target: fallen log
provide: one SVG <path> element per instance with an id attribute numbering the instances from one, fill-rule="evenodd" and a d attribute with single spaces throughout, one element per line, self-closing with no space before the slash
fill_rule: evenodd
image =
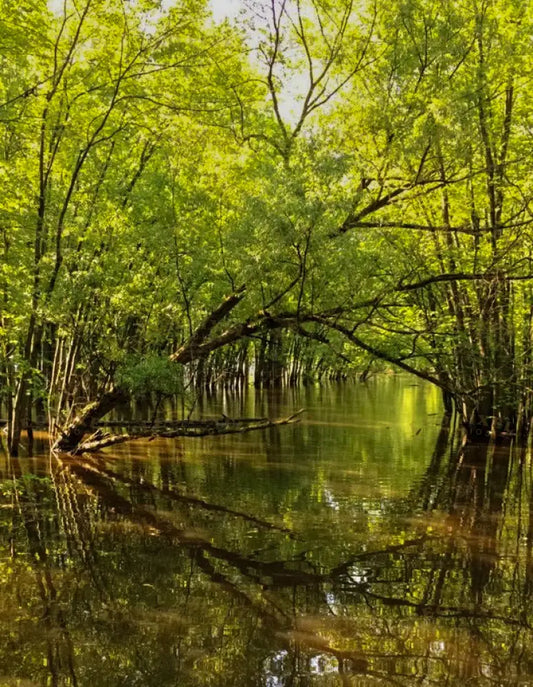
<path id="1" fill-rule="evenodd" d="M 243 423 L 241 424 L 265 422 L 269 419 L 265 417 L 255 418 L 231 418 L 223 415 L 219 418 L 207 418 L 203 420 L 160 420 L 156 422 L 152 421 L 118 420 L 100 421 L 93 424 L 94 427 L 101 428 L 140 428 L 142 427 L 158 431 L 164 428 L 173 428 L 177 429 L 184 428 L 203 427 L 210 423 L 221 425 Z"/>
<path id="2" fill-rule="evenodd" d="M 69 452 L 74 455 L 90 452 L 98 452 L 107 447 L 140 439 L 152 440 L 158 438 L 197 437 L 216 436 L 230 434 L 240 434 L 252 431 L 262 430 L 283 425 L 293 424 L 299 421 L 299 415 L 304 411 L 302 409 L 287 417 L 274 420 L 264 419 L 257 421 L 250 419 L 242 418 L 238 421 L 227 417 L 225 421 L 195 421 L 193 425 L 186 426 L 185 424 L 176 429 L 170 429 L 164 428 L 159 431 L 155 428 L 133 434 L 114 434 L 104 433 L 99 429 L 85 441 L 80 443 Z M 62 451 L 56 444 L 56 450 Z"/>

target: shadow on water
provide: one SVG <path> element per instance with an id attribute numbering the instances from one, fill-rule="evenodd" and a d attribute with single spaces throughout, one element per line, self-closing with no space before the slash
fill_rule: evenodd
<path id="1" fill-rule="evenodd" d="M 209 440 L 198 446 L 157 442 L 106 455 L 65 459 L 4 460 L 1 469 L 0 625 L 5 641 L 0 650 L 0 685 L 141 685 L 302 687 L 332 685 L 527 685 L 533 682 L 533 641 L 531 626 L 533 513 L 530 453 L 522 448 L 455 446 L 445 426 L 420 439 L 421 458 L 409 453 L 422 416 L 418 389 L 401 398 L 416 399 L 416 422 L 405 431 L 405 440 L 389 429 L 373 411 L 367 429 L 350 425 L 349 396 L 332 412 L 286 434 L 234 440 L 216 448 Z M 391 464 L 401 485 L 376 479 Z M 371 452 L 383 457 L 377 469 Z"/>

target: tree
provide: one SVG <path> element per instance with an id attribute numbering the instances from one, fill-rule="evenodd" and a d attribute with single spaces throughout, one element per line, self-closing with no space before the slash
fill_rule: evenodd
<path id="1" fill-rule="evenodd" d="M 529 182 L 524 160 L 528 158 L 531 139 L 522 126 L 530 107 L 527 87 L 521 76 L 527 69 L 528 14 L 524 4 L 472 3 L 460 7 L 427 3 L 393 5 L 390 21 L 379 25 L 391 47 L 386 69 L 379 64 L 366 86 L 384 94 L 376 131 L 388 144 L 382 165 L 407 180 L 398 197 L 409 191 L 409 175 L 416 171 L 439 182 L 397 206 L 390 205 L 372 222 L 359 212 L 344 224 L 341 231 L 375 232 L 391 246 L 394 263 L 375 303 L 378 316 L 371 325 L 400 336 L 411 358 L 425 361 L 426 369 L 433 369 L 446 395 L 454 399 L 464 421 L 476 432 L 529 431 L 531 401 L 526 390 L 530 373 L 531 334 L 529 320 L 531 270 L 529 262 Z M 393 301 L 392 308 L 379 308 L 379 298 Z M 394 25 L 391 16 L 401 18 Z"/>
<path id="2" fill-rule="evenodd" d="M 46 408 L 55 426 L 68 426 L 57 446 L 72 448 L 100 417 L 133 390 L 122 382 L 144 366 L 143 376 L 170 363 L 182 365 L 178 392 L 190 383 L 215 379 L 212 370 L 244 376 L 255 345 L 258 383 L 276 383 L 291 366 L 296 379 L 303 366 L 297 356 L 308 355 L 316 369 L 346 369 L 357 348 L 368 360 L 396 366 L 440 386 L 449 411 L 453 403 L 474 431 L 515 432 L 530 425 L 531 311 L 529 248 L 529 101 L 525 80 L 530 19 L 524 4 L 396 2 L 389 6 L 348 1 L 272 0 L 249 4 L 241 26 L 208 23 L 208 13 L 184 1 L 164 11 L 155 3 L 87 0 L 81 7 L 67 2 L 58 14 L 6 4 L 2 80 L 5 171 L 9 171 L 6 200 L 2 205 L 3 251 L 2 371 L 12 453 L 36 403 Z M 30 41 L 36 17 L 45 30 Z"/>

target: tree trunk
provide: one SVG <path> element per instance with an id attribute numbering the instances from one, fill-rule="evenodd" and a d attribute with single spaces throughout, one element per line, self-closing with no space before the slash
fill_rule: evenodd
<path id="1" fill-rule="evenodd" d="M 96 401 L 88 404 L 68 427 L 63 430 L 53 446 L 53 449 L 57 451 L 68 452 L 75 450 L 87 433 L 92 433 L 95 423 L 120 404 L 128 400 L 129 396 L 123 389 L 115 388 L 105 393 Z"/>

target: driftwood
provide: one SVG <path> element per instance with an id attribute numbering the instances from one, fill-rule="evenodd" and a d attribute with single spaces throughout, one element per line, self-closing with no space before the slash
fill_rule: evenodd
<path id="1" fill-rule="evenodd" d="M 187 422 L 182 422 L 178 428 L 169 428 L 164 425 L 159 428 L 155 427 L 132 434 L 114 434 L 104 433 L 100 428 L 85 441 L 80 443 L 70 452 L 76 454 L 91 452 L 98 452 L 104 448 L 139 439 L 146 439 L 188 437 L 194 437 L 217 436 L 227 434 L 240 434 L 252 431 L 262 430 L 283 425 L 293 424 L 299 421 L 299 415 L 304 411 L 302 409 L 287 417 L 274 420 L 264 419 L 242 418 L 238 419 L 224 418 L 218 421 L 214 420 Z"/>

